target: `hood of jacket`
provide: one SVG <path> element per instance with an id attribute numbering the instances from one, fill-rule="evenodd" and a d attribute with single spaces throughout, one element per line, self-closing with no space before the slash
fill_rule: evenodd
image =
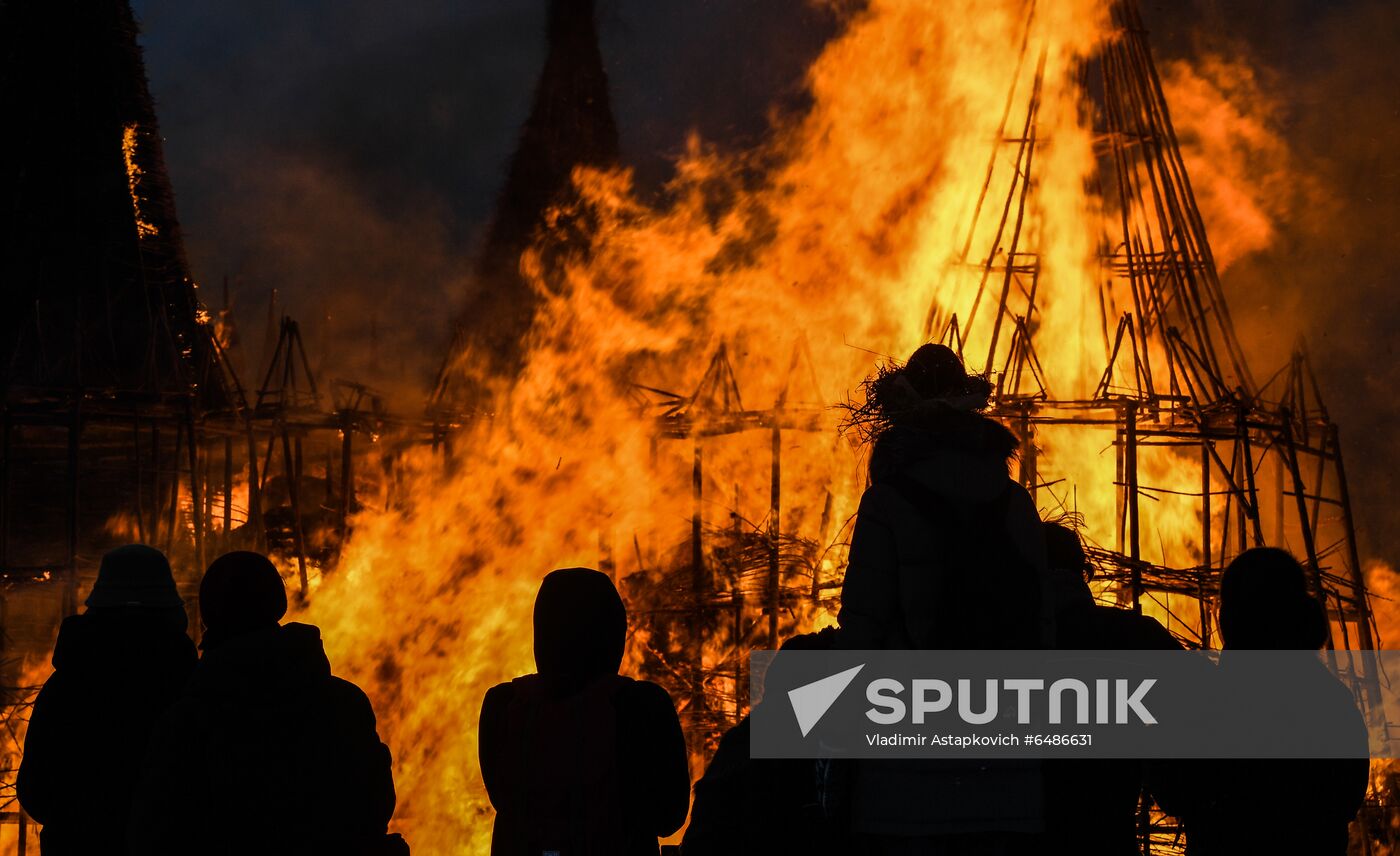
<path id="1" fill-rule="evenodd" d="M 627 621 L 625 608 L 611 579 L 597 570 L 580 568 L 551 571 L 542 582 L 534 607 L 534 654 L 538 673 L 552 685 L 568 692 L 602 676 L 618 674 L 626 641 Z"/>
<path id="2" fill-rule="evenodd" d="M 926 415 L 915 425 L 896 425 L 882 431 L 871 450 L 870 473 L 872 483 L 878 484 L 897 476 L 913 478 L 941 496 L 977 502 L 991 501 L 1001 494 L 1009 477 L 1009 463 L 1019 449 L 1019 439 L 999 423 L 981 414 L 957 411 L 947 407 Z"/>
<path id="3" fill-rule="evenodd" d="M 72 674 L 92 674 L 115 677 L 133 672 L 193 668 L 197 655 L 194 644 L 176 622 L 158 610 L 114 608 L 92 610 L 65 618 L 60 628 L 52 659 L 53 668 Z"/>
<path id="4" fill-rule="evenodd" d="M 260 718 L 275 718 L 288 707 L 295 706 L 306 693 L 322 686 L 332 675 L 318 627 L 306 624 L 288 623 L 250 632 L 226 641 L 215 649 L 206 651 L 189 684 L 187 694 L 220 707 L 240 707 Z"/>

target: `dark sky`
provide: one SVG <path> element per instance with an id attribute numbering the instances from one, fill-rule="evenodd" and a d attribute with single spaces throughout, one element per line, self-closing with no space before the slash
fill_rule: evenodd
<path id="1" fill-rule="evenodd" d="M 492 204 L 543 57 L 543 0 L 334 0 L 215 2 L 211 0 L 135 0 L 190 257 L 211 304 L 219 304 L 219 278 L 230 276 L 249 353 L 256 360 L 271 288 L 303 323 L 316 358 L 379 384 L 415 388 L 435 369 L 466 285 L 463 275 Z M 1233 311 L 1254 330 L 1288 343 L 1300 328 L 1307 335 L 1353 463 L 1364 544 L 1374 553 L 1400 558 L 1400 458 L 1392 427 L 1400 423 L 1400 375 L 1395 354 L 1400 307 L 1395 265 L 1400 238 L 1400 52 L 1400 4 L 1368 0 L 1142 0 L 1159 60 L 1215 54 L 1245 58 L 1258 69 L 1260 85 L 1278 104 L 1274 120 L 1299 168 L 1334 201 L 1324 217 L 1306 209 L 1286 213 L 1273 247 L 1242 262 L 1225 277 Z M 832 16 L 801 0 L 599 0 L 601 37 L 626 159 L 653 188 L 692 127 L 709 140 L 740 148 L 762 138 L 771 106 L 799 107 L 802 71 L 833 30 Z"/>

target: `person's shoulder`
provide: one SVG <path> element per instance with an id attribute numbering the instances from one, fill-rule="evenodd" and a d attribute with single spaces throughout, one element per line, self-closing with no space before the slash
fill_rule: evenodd
<path id="1" fill-rule="evenodd" d="M 351 680 L 332 675 L 327 678 L 325 685 L 327 694 L 334 698 L 349 703 L 370 705 L 370 700 L 366 692 Z"/>
<path id="2" fill-rule="evenodd" d="M 86 656 L 93 644 L 94 624 L 92 616 L 84 613 L 67 616 L 62 620 L 57 636 L 51 661 L 57 673 L 74 664 L 74 660 Z"/>
<path id="3" fill-rule="evenodd" d="M 887 507 L 893 503 L 910 504 L 902 491 L 890 480 L 884 480 L 870 483 L 863 492 L 860 501 L 860 509 L 862 513 L 872 508 Z"/>
<path id="4" fill-rule="evenodd" d="M 322 681 L 319 693 L 320 703 L 325 711 L 343 725 L 349 727 L 377 729 L 377 719 L 371 699 L 365 691 L 354 683 L 346 679 L 332 675 Z"/>
<path id="5" fill-rule="evenodd" d="M 1141 650 L 1182 650 L 1181 644 L 1156 618 L 1126 609 L 1118 609 L 1114 612 L 1121 614 L 1120 620 L 1134 648 Z"/>
<path id="6" fill-rule="evenodd" d="M 521 678 L 497 684 L 489 688 L 483 696 L 481 708 L 481 718 L 484 720 L 504 713 L 519 696 L 521 685 Z"/>
<path id="7" fill-rule="evenodd" d="M 646 710 L 666 710 L 674 714 L 674 703 L 668 691 L 656 683 L 645 680 L 640 680 L 619 676 L 620 679 L 616 691 L 616 697 L 620 705 L 627 705 Z"/>
<path id="8" fill-rule="evenodd" d="M 1023 517 L 1033 517 L 1036 523 L 1040 524 L 1040 515 L 1035 501 L 1026 487 L 1008 476 L 1004 482 L 997 500 L 1007 508 L 1008 514 Z"/>

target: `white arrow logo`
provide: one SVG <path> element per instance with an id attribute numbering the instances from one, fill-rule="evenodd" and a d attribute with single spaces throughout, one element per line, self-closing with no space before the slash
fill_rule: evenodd
<path id="1" fill-rule="evenodd" d="M 791 690 L 788 694 L 803 737 L 807 736 L 811 729 L 815 726 L 863 668 L 863 664 Z"/>

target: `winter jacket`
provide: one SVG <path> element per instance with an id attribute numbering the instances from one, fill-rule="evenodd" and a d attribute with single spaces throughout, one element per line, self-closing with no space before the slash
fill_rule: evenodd
<path id="1" fill-rule="evenodd" d="M 380 853 L 395 804 L 389 749 L 379 740 L 372 703 L 356 685 L 333 676 L 316 626 L 292 623 L 246 633 L 206 652 L 183 695 L 166 714 L 151 744 L 134 807 L 130 832 L 133 856 L 269 854 L 309 856 Z"/>
<path id="2" fill-rule="evenodd" d="M 542 585 L 535 609 L 535 656 L 538 672 L 491 688 L 483 700 L 479 729 L 479 752 L 483 779 L 496 814 L 491 856 L 532 856 L 555 849 L 565 856 L 657 856 L 659 839 L 680 829 L 688 810 L 690 785 L 686 746 L 674 705 L 664 688 L 618 675 L 626 633 L 625 609 L 607 576 L 583 568 L 551 573 Z"/>
<path id="3" fill-rule="evenodd" d="M 1029 565 L 1040 590 L 1035 608 L 1039 626 L 1029 636 L 1047 647 L 1053 640 L 1053 601 L 1040 520 L 1030 495 L 1008 477 L 1008 461 L 1016 446 L 1015 437 L 987 417 L 950 411 L 929 429 L 890 428 L 877 442 L 871 460 L 871 485 L 862 497 L 853 534 L 839 618 L 844 649 L 919 649 L 936 636 L 934 600 L 945 574 L 978 574 L 977 567 L 953 567 L 948 557 L 955 548 L 941 541 L 950 529 L 932 526 L 928 514 L 898 484 L 910 479 L 951 509 L 991 509 L 1000 519 L 987 521 L 1001 541 L 995 545 Z M 1018 760 L 862 761 L 854 765 L 850 798 L 850 822 L 853 833 L 862 836 L 916 837 L 1039 833 L 1044 827 L 1042 781 L 1038 761 Z M 988 589 L 984 595 L 991 600 L 1002 594 Z"/>
<path id="4" fill-rule="evenodd" d="M 1344 856 L 1348 851 L 1348 827 L 1363 804 L 1371 765 L 1366 757 L 1330 759 L 1224 759 L 1181 762 L 1175 771 L 1178 788 L 1161 795 L 1163 807 L 1183 820 L 1191 856 L 1232 856 L 1257 850 L 1260 830 L 1287 830 L 1288 851 L 1316 856 Z M 1222 652 L 1218 673 L 1219 715 L 1233 718 L 1237 729 L 1254 719 L 1268 718 L 1275 724 L 1287 722 L 1287 732 L 1304 742 L 1309 731 L 1349 735 L 1358 755 L 1364 755 L 1368 739 L 1366 724 L 1349 690 L 1319 661 L 1307 663 L 1285 687 L 1234 664 L 1229 650 Z M 1317 719 L 1306 718 L 1293 701 L 1301 696 L 1310 699 L 1311 711 L 1325 705 L 1326 713 Z"/>
<path id="5" fill-rule="evenodd" d="M 991 440 L 950 441 L 937 433 L 892 428 L 879 442 L 894 446 L 894 453 L 878 447 L 872 454 L 872 485 L 864 492 L 857 514 L 842 595 L 840 621 L 843 647 L 850 649 L 917 649 L 936 634 L 929 605 L 939 578 L 951 574 L 975 574 L 978 570 L 947 566 L 948 545 L 940 544 L 924 510 L 897 483 L 906 478 L 952 507 L 997 509 L 1003 517 L 1001 534 L 1013 552 L 1034 568 L 1041 585 L 1040 641 L 1047 647 L 1053 640 L 1053 598 L 1040 520 L 1033 500 L 1022 487 L 1008 478 L 1008 448 Z M 948 417 L 959 424 L 956 434 L 1006 430 L 976 413 Z"/>
<path id="6" fill-rule="evenodd" d="M 130 803 L 132 770 L 139 767 L 144 746 L 159 718 L 173 702 L 196 666 L 197 651 L 180 625 L 159 612 L 113 608 L 96 610 L 64 619 L 52 659 L 55 671 L 38 695 L 30 720 L 17 785 L 19 803 L 42 827 L 41 840 L 44 856 L 72 854 L 126 854 L 125 833 Z"/>

